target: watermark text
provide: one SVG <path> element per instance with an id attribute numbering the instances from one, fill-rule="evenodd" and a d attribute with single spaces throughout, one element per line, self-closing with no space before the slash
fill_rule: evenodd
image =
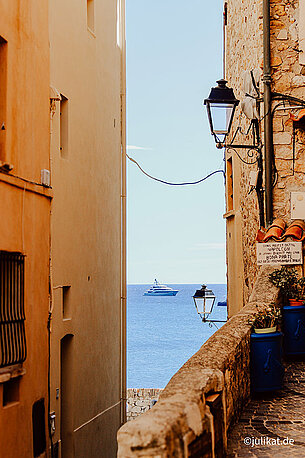
<path id="1" fill-rule="evenodd" d="M 290 439 L 289 437 L 283 438 L 284 439 L 278 437 L 274 438 L 275 437 L 262 436 L 258 437 L 248 436 L 244 438 L 244 443 L 245 445 L 250 447 L 263 446 L 289 446 L 294 444 L 294 439 Z"/>

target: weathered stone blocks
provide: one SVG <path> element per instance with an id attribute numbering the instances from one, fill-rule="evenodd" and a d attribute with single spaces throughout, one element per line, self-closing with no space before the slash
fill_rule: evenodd
<path id="1" fill-rule="evenodd" d="M 158 401 L 160 393 L 164 390 L 156 388 L 147 389 L 143 388 L 137 388 L 131 388 L 127 390 L 127 421 L 135 419 L 139 415 L 140 415 L 148 410 L 153 407 L 154 404 Z"/>

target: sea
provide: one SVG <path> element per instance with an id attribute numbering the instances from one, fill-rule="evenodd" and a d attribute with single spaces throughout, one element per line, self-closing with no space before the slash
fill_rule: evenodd
<path id="1" fill-rule="evenodd" d="M 203 323 L 196 310 L 192 295 L 202 286 L 198 284 L 172 284 L 167 286 L 180 290 L 176 296 L 143 296 L 144 292 L 152 285 L 140 285 L 130 284 L 127 288 L 127 388 L 164 388 L 174 374 L 208 339 L 224 323 Z M 217 320 L 227 320 L 227 310 L 225 306 L 218 306 L 216 303 L 226 301 L 226 284 L 208 284 L 207 286 L 214 292 L 216 299 L 211 318 Z"/>

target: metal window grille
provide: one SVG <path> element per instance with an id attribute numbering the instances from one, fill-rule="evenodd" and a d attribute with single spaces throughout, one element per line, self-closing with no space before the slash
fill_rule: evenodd
<path id="1" fill-rule="evenodd" d="M 24 309 L 24 255 L 17 253 L 12 253 L 0 251 L 0 368 L 16 364 L 22 363 L 26 358 L 25 318 Z"/>

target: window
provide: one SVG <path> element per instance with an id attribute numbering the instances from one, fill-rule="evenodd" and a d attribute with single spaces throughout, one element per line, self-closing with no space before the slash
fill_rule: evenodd
<path id="1" fill-rule="evenodd" d="M 7 42 L 0 36 L 0 160 L 5 161 L 6 157 L 6 103 L 7 81 Z"/>
<path id="2" fill-rule="evenodd" d="M 63 314 L 63 318 L 66 319 L 71 319 L 71 309 L 70 290 L 71 286 L 63 286 L 62 291 L 62 298 Z"/>
<path id="3" fill-rule="evenodd" d="M 90 30 L 94 32 L 95 27 L 94 20 L 94 0 L 87 0 L 87 26 Z"/>
<path id="4" fill-rule="evenodd" d="M 60 109 L 60 152 L 62 157 L 66 158 L 68 155 L 68 119 L 68 100 L 65 96 L 61 94 Z"/>
<path id="5" fill-rule="evenodd" d="M 14 378 L 4 383 L 3 384 L 3 407 L 6 407 L 10 405 L 19 401 L 19 384 L 20 378 Z"/>
<path id="6" fill-rule="evenodd" d="M 12 365 L 22 363 L 26 358 L 26 351 L 24 303 L 24 256 L 19 253 L 12 253 L 0 251 L 0 368 L 6 367 Z"/>
<path id="7" fill-rule="evenodd" d="M 233 210 L 233 172 L 232 161 L 232 157 L 231 157 L 227 159 L 227 168 L 226 172 L 227 182 L 227 211 L 229 211 Z"/>

